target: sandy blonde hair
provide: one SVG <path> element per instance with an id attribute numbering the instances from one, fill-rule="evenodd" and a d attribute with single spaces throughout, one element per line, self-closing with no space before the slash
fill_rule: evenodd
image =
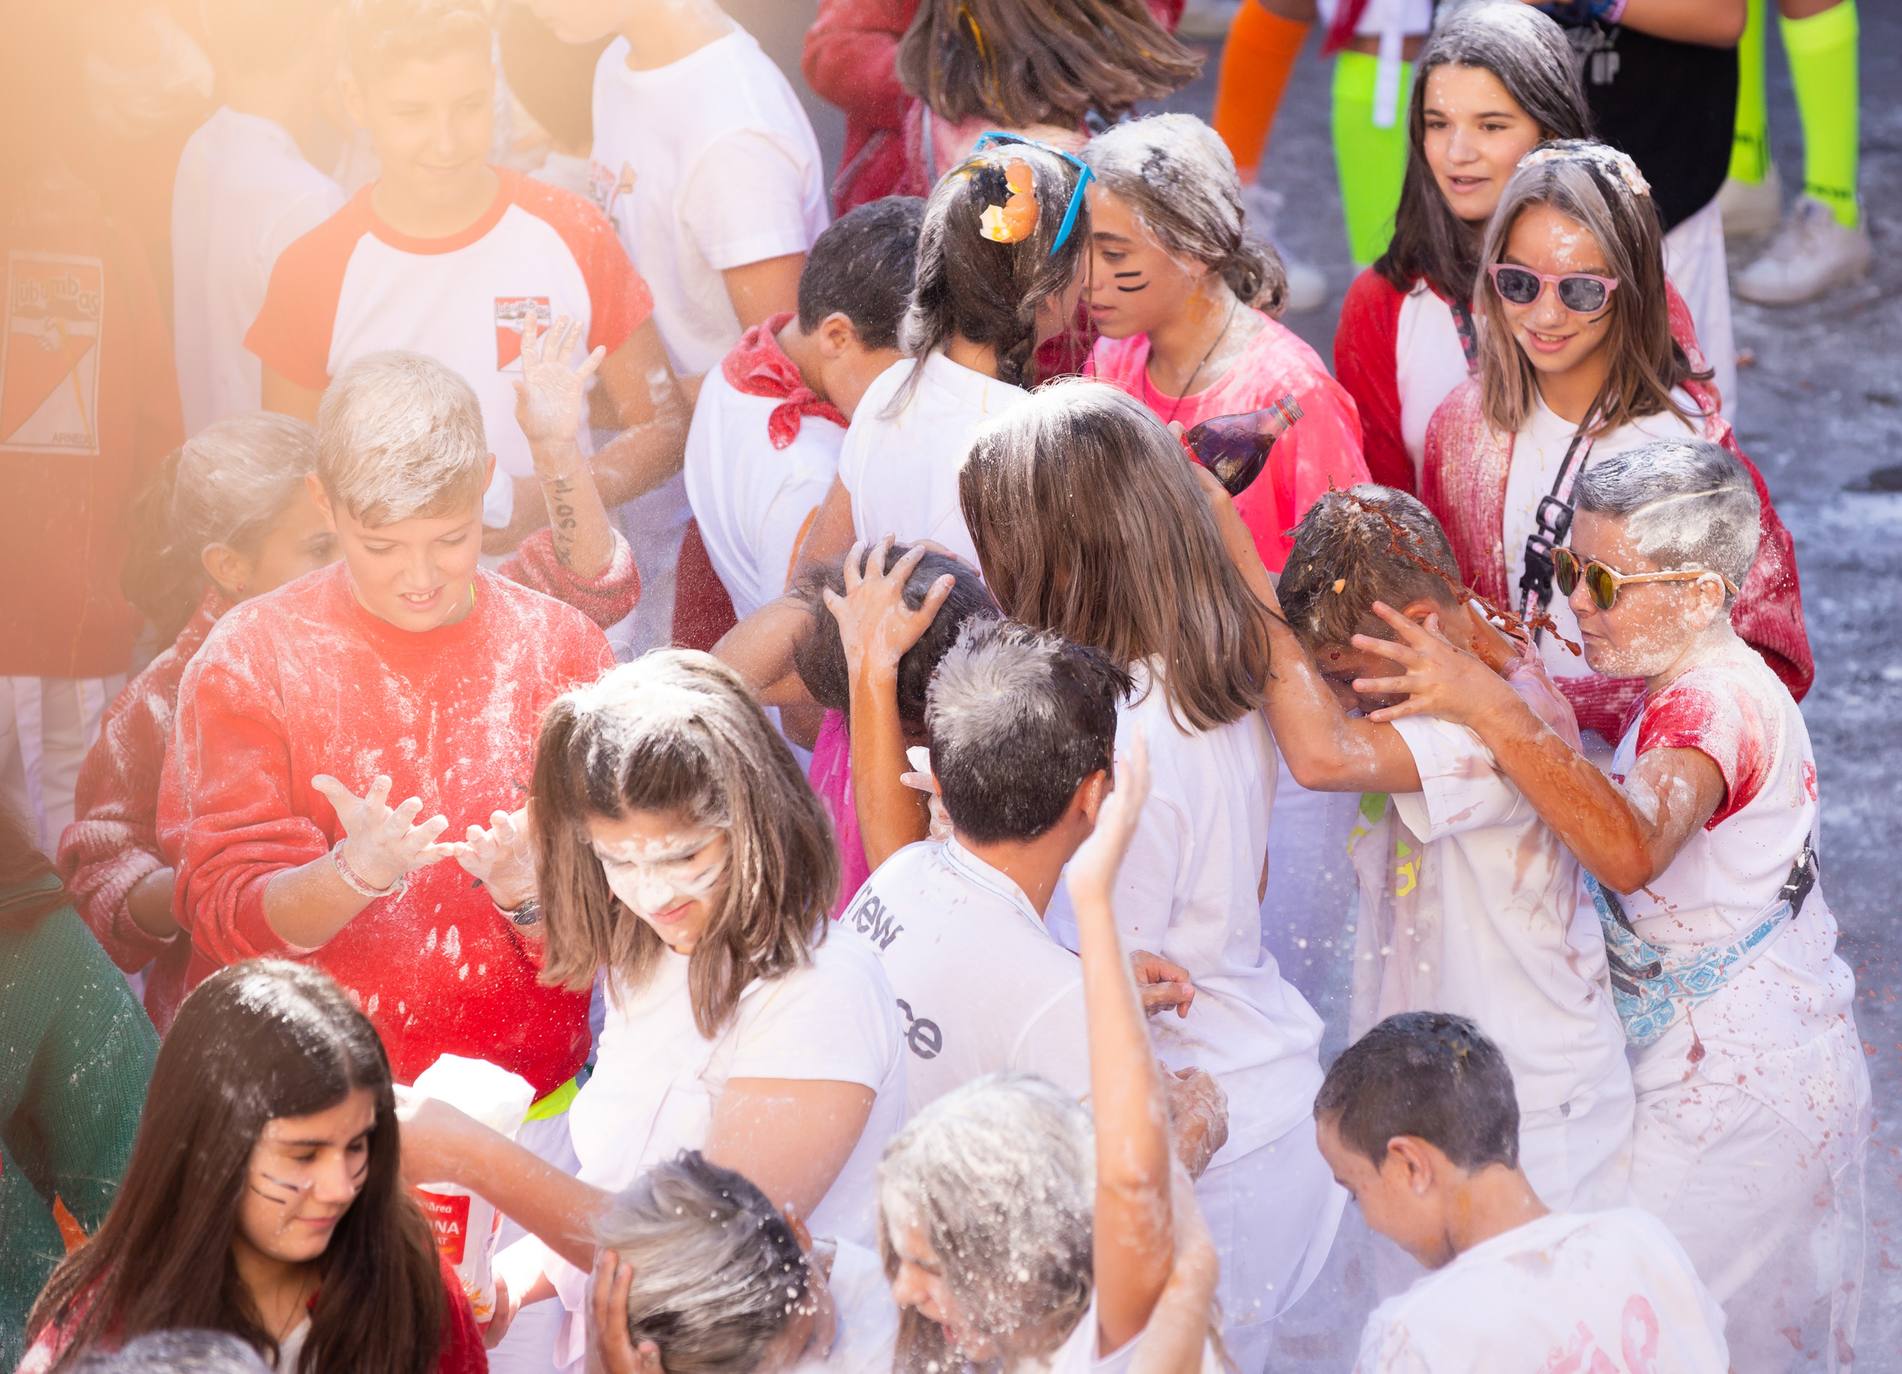
<path id="1" fill-rule="evenodd" d="M 559 698 L 543 717 L 532 786 L 537 873 L 547 932 L 542 982 L 584 991 L 603 967 L 615 975 L 617 991 L 639 989 L 663 955 L 662 939 L 614 897 L 592 845 L 588 822 L 638 811 L 684 816 L 688 823 L 724 828 L 730 848 L 725 896 L 690 958 L 688 979 L 696 1025 L 709 1039 L 728 1023 L 746 987 L 805 965 L 826 934 L 826 916 L 839 884 L 839 861 L 829 822 L 788 747 L 733 670 L 704 652 L 657 650 Z"/>
<path id="2" fill-rule="evenodd" d="M 317 472 L 331 499 L 364 524 L 377 527 L 418 516 L 437 516 L 482 499 L 490 455 L 478 400 L 466 381 L 450 368 L 418 352 L 386 351 L 365 355 L 345 367 L 322 394 L 317 420 Z"/>
<path id="3" fill-rule="evenodd" d="M 1489 226 L 1481 254 L 1475 295 L 1480 314 L 1478 375 L 1482 406 L 1490 422 L 1505 434 L 1517 433 L 1537 404 L 1537 373 L 1514 337 L 1503 306 L 1487 274 L 1490 266 L 1504 261 L 1510 235 L 1520 216 L 1534 206 L 1547 206 L 1581 225 L 1597 241 L 1607 274 L 1619 282 L 1608 303 L 1609 327 L 1600 344 L 1612 361 L 1591 433 L 1603 434 L 1640 418 L 1670 411 L 1691 420 L 1670 393 L 1686 381 L 1707 379 L 1710 373 L 1697 374 L 1671 332 L 1661 224 L 1647 187 L 1626 155 L 1587 139 L 1545 143 L 1526 156 L 1508 181 Z"/>
<path id="4" fill-rule="evenodd" d="M 1170 716 L 1184 729 L 1205 730 L 1240 719 L 1260 706 L 1270 671 L 1268 620 L 1227 554 L 1181 446 L 1146 407 L 1120 390 L 1100 382 L 1073 380 L 1047 385 L 979 430 L 960 475 L 961 507 L 988 584 L 1008 616 L 1101 651 L 1125 671 L 1146 660 L 1159 659 Z"/>

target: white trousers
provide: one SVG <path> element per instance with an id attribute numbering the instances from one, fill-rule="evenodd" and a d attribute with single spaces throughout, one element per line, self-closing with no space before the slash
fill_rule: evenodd
<path id="1" fill-rule="evenodd" d="M 80 767 L 98 732 L 103 711 L 125 685 L 124 675 L 98 679 L 0 677 L 0 797 L 23 820 L 41 850 L 50 856 L 75 815 L 75 790 Z"/>
<path id="2" fill-rule="evenodd" d="M 1664 238 L 1665 263 L 1668 276 L 1690 309 L 1699 342 L 1715 374 L 1713 380 L 1721 393 L 1722 413 L 1734 426 L 1737 422 L 1737 352 L 1733 329 L 1730 291 L 1721 213 L 1715 200 L 1673 228 Z"/>
<path id="3" fill-rule="evenodd" d="M 1301 1297 L 1324 1265 L 1347 1199 L 1318 1150 L 1312 1120 L 1303 1120 L 1285 1135 L 1252 1152 L 1208 1170 L 1195 1186 L 1220 1262 L 1219 1296 L 1224 1343 L 1240 1374 L 1262 1374 L 1273 1338 L 1275 1321 Z"/>

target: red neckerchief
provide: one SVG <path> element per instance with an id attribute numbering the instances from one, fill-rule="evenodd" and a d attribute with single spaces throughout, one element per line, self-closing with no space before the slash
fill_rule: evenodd
<path id="1" fill-rule="evenodd" d="M 789 312 L 776 315 L 745 332 L 723 361 L 722 369 L 725 380 L 744 394 L 784 401 L 770 412 L 767 432 L 773 448 L 782 450 L 790 446 L 798 435 L 803 417 L 809 415 L 833 422 L 843 428 L 848 424 L 845 414 L 806 385 L 801 372 L 781 348 L 775 334 L 794 316 Z"/>

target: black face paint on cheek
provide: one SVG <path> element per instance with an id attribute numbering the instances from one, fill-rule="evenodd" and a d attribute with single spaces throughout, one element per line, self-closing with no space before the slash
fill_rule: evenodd
<path id="1" fill-rule="evenodd" d="M 303 1190 L 302 1186 L 285 1181 L 260 1171 L 260 1175 L 266 1182 L 283 1191 L 279 1193 L 260 1187 L 254 1182 L 247 1180 L 247 1186 L 255 1193 L 267 1201 L 281 1205 L 293 1202 Z"/>
<path id="2" fill-rule="evenodd" d="M 1119 285 L 1115 288 L 1120 292 L 1130 294 L 1142 291 L 1151 283 L 1145 279 L 1134 285 Z M 1141 271 L 1126 271 L 1113 274 L 1113 278 L 1118 281 L 1143 277 Z"/>

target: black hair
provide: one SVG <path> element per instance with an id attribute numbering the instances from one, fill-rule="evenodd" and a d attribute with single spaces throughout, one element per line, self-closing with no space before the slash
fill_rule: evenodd
<path id="1" fill-rule="evenodd" d="M 504 77 L 509 89 L 529 115 L 564 148 L 588 148 L 593 142 L 592 96 L 593 76 L 599 57 L 614 38 L 609 34 L 590 44 L 563 43 L 526 3 L 502 4 L 497 19 L 498 44 Z"/>
<path id="2" fill-rule="evenodd" d="M 897 687 L 900 719 L 910 730 L 921 733 L 925 728 L 928 686 L 941 661 L 954 645 L 964 624 L 974 616 L 999 614 L 997 605 L 975 569 L 956 557 L 927 551 L 908 580 L 902 593 L 907 607 L 917 609 L 939 577 L 949 572 L 956 580 L 951 593 L 922 637 L 900 657 Z M 823 589 L 844 594 L 843 557 L 835 563 L 806 570 L 795 583 L 792 592 L 804 602 L 817 624 L 795 651 L 794 666 L 809 695 L 821 706 L 842 712 L 849 711 L 849 673 L 837 623 L 824 603 Z M 895 542 L 884 565 L 888 571 L 911 546 Z"/>
<path id="3" fill-rule="evenodd" d="M 864 348 L 895 349 L 914 285 L 919 234 L 926 202 L 920 197 L 890 196 L 858 206 L 823 230 L 810 248 L 798 285 L 798 318 L 801 330 L 811 333 L 830 313 L 843 313 L 851 322 Z"/>
<path id="4" fill-rule="evenodd" d="M 1511 1075 L 1501 1051 L 1467 1018 L 1443 1012 L 1419 1011 L 1389 1016 L 1344 1050 L 1329 1068 L 1314 1103 L 1315 1116 L 1335 1115 L 1334 1127 L 1342 1142 L 1380 1167 L 1393 1137 L 1416 1137 L 1439 1149 L 1455 1166 L 1470 1171 L 1496 1164 L 1515 1169 L 1518 1164 L 1519 1114 Z"/>
<path id="5" fill-rule="evenodd" d="M 1132 677 L 1100 651 L 1010 622 L 982 618 L 969 623 L 931 681 L 927 714 L 933 769 L 955 830 L 979 843 L 1034 840 L 1056 825 L 1085 779 L 1112 766 L 1119 704 L 1133 689 Z"/>

